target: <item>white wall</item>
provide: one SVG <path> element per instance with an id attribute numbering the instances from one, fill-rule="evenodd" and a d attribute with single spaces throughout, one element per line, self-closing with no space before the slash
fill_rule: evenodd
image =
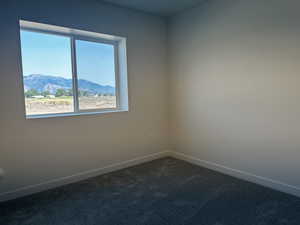
<path id="1" fill-rule="evenodd" d="M 166 22 L 161 18 L 137 12 L 110 6 L 93 0 L 88 1 L 82 0 L 62 1 L 57 0 L 45 1 L 31 0 L 25 1 L 12 0 L 1 3 L 0 12 L 0 29 L 1 33 L 0 46 L 0 167 L 6 171 L 6 177 L 0 183 L 0 194 L 5 192 L 82 172 L 158 152 L 168 149 L 167 83 L 166 64 Z M 100 115 L 42 119 L 26 120 L 24 116 L 24 109 L 20 68 L 19 19 L 29 20 L 44 23 L 127 37 L 129 92 L 130 112 Z"/>
<path id="2" fill-rule="evenodd" d="M 299 101 L 300 93 L 300 50 L 299 46 L 300 28 L 299 2 L 295 0 L 230 0 L 226 1 L 210 0 L 198 7 L 172 18 L 169 24 L 169 55 L 166 55 L 167 38 L 165 21 L 161 18 L 129 10 L 114 7 L 91 0 L 40 1 L 36 0 L 21 1 L 13 0 L 2 4 L 0 8 L 0 60 L 0 166 L 6 170 L 6 177 L 0 184 L 0 194 L 19 188 L 37 184 L 154 153 L 170 149 L 198 158 L 300 187 L 300 182 L 298 178 L 300 151 L 300 105 Z M 19 19 L 28 20 L 127 37 L 130 112 L 100 115 L 30 120 L 24 118 L 23 99 L 20 69 L 18 23 Z M 169 143 L 169 132 L 172 138 L 171 149 Z"/>
<path id="3" fill-rule="evenodd" d="M 172 106 L 171 110 L 172 122 L 171 130 L 173 138 L 172 145 L 176 150 L 197 158 L 279 181 L 300 187 L 299 173 L 300 169 L 300 68 L 300 2 L 296 0 L 220 0 L 209 0 L 203 5 L 181 14 L 171 19 L 169 33 L 170 42 L 171 80 L 171 94 Z"/>

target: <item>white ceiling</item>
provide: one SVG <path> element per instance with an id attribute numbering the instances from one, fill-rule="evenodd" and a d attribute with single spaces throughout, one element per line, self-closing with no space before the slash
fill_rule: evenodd
<path id="1" fill-rule="evenodd" d="M 186 9 L 191 8 L 195 6 L 204 1 L 205 0 L 102 0 L 102 1 L 129 8 L 135 9 L 163 16 L 170 16 L 176 13 Z"/>

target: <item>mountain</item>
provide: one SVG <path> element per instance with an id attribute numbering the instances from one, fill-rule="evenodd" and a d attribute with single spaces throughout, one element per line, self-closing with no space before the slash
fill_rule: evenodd
<path id="1" fill-rule="evenodd" d="M 35 89 L 39 92 L 48 91 L 52 94 L 56 93 L 57 89 L 66 89 L 64 90 L 72 89 L 72 79 L 63 78 L 63 77 L 52 76 L 37 74 L 31 74 L 33 75 L 24 76 L 24 85 L 25 91 L 27 91 L 31 89 Z M 78 79 L 78 84 L 79 90 L 84 91 L 86 91 L 91 94 L 115 94 L 115 88 L 111 86 L 107 85 L 102 85 L 86 80 L 82 79 Z"/>

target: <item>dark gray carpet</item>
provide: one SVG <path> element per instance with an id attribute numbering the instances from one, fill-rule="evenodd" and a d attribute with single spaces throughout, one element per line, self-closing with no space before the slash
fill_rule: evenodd
<path id="1" fill-rule="evenodd" d="M 84 181 L 34 195 L 0 204 L 0 225 L 7 225 L 300 225 L 300 199 L 292 196 L 237 179 L 203 168 L 196 166 L 171 158 L 165 158 Z"/>

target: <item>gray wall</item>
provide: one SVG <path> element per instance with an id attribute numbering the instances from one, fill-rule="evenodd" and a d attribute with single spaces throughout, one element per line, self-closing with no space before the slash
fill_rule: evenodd
<path id="1" fill-rule="evenodd" d="M 171 19 L 169 31 L 170 44 L 171 82 L 171 94 L 169 98 L 172 102 L 171 114 L 172 118 L 171 130 L 173 138 L 172 145 L 178 151 L 208 161 L 294 185 L 300 186 L 299 172 L 300 168 L 300 73 L 300 16 L 299 12 L 300 4 L 297 0 L 210 0 L 201 6 Z"/>
<path id="2" fill-rule="evenodd" d="M 0 13 L 0 28 L 1 32 L 0 45 L 0 157 L 0 165 L 6 172 L 6 177 L 0 184 L 0 193 L 35 184 L 67 176 L 131 159 L 166 150 L 168 149 L 168 123 L 167 104 L 166 43 L 166 22 L 161 18 L 111 6 L 92 0 L 87 1 L 83 0 L 61 1 L 57 0 L 47 1 L 30 0 L 26 1 L 10 0 L 1 2 Z M 20 51 L 18 19 L 31 20 L 56 25 L 127 37 L 130 112 L 88 116 L 26 120 L 24 116 L 24 109 L 20 68 Z"/>

